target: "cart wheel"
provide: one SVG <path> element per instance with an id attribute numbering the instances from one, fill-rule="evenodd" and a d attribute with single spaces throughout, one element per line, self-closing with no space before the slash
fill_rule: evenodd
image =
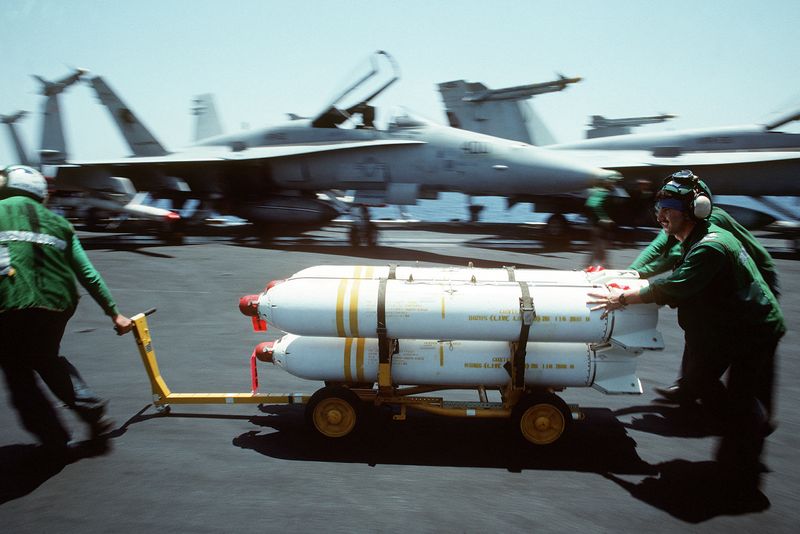
<path id="1" fill-rule="evenodd" d="M 171 406 L 167 404 L 160 405 L 156 404 L 157 405 L 154 405 L 156 412 L 160 415 L 169 415 L 171 411 Z"/>
<path id="2" fill-rule="evenodd" d="M 337 386 L 326 386 L 314 393 L 308 402 L 305 413 L 306 420 L 311 428 L 322 437 L 328 439 L 341 439 L 353 434 L 359 426 L 361 414 L 361 401 L 354 393 L 345 387 Z"/>
<path id="3" fill-rule="evenodd" d="M 570 409 L 561 398 L 551 393 L 544 394 L 532 394 L 525 397 L 516 405 L 512 413 L 512 423 L 519 436 L 527 442 L 539 446 L 552 444 L 558 440 L 568 429 L 572 419 Z"/>

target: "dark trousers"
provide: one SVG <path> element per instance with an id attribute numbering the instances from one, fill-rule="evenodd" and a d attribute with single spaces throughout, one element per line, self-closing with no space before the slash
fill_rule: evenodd
<path id="1" fill-rule="evenodd" d="M 725 415 L 726 406 L 728 401 L 726 389 L 721 381 L 721 377 L 730 364 L 729 354 L 718 346 L 709 343 L 708 338 L 703 332 L 685 332 L 685 341 L 683 354 L 681 362 L 681 375 L 679 381 L 681 388 L 686 394 L 685 399 L 700 399 L 706 412 L 715 418 L 722 419 Z"/>
<path id="2" fill-rule="evenodd" d="M 758 337 L 758 341 L 746 341 L 736 342 L 734 347 L 724 348 L 715 344 L 709 345 L 702 334 L 695 336 L 686 333 L 685 342 L 681 365 L 681 375 L 678 381 L 681 387 L 686 388 L 687 398 L 700 398 L 714 415 L 719 415 L 721 397 L 727 396 L 720 379 L 731 364 L 732 355 L 742 353 L 741 343 L 748 347 L 757 346 L 756 353 L 751 356 L 743 353 L 740 358 L 758 358 L 762 359 L 754 379 L 756 383 L 756 396 L 767 416 L 772 418 L 774 410 L 774 390 L 775 354 L 779 340 L 767 334 Z"/>
<path id="3" fill-rule="evenodd" d="M 717 450 L 717 460 L 724 466 L 731 477 L 731 483 L 749 488 L 757 487 L 760 473 L 760 457 L 763 447 L 767 419 L 769 415 L 765 403 L 771 409 L 773 405 L 772 393 L 775 353 L 779 339 L 766 334 L 761 336 L 745 337 L 729 348 L 731 359 L 728 381 L 728 393 L 729 401 L 726 415 L 724 436 Z"/>
<path id="4" fill-rule="evenodd" d="M 768 418 L 771 414 L 766 408 L 773 409 L 772 389 L 774 377 L 775 353 L 779 339 L 770 333 L 743 336 L 727 348 L 731 363 L 728 373 L 728 409 L 726 414 L 724 434 L 717 450 L 717 461 L 725 467 L 725 471 L 731 479 L 732 487 L 742 487 L 746 489 L 753 489 L 758 487 L 761 469 L 760 460 Z"/>
<path id="5" fill-rule="evenodd" d="M 686 333 L 680 380 L 681 388 L 686 388 L 687 398 L 700 398 L 708 412 L 723 424 L 723 437 L 717 449 L 716 458 L 730 478 L 731 488 L 755 489 L 758 485 L 760 468 L 760 456 L 762 451 L 767 422 L 773 416 L 774 406 L 773 396 L 776 352 L 779 339 L 769 332 L 752 332 L 736 337 L 723 344 L 711 343 L 702 331 Z M 727 368 L 728 373 L 727 387 L 722 385 L 721 378 Z"/>
<path id="6" fill-rule="evenodd" d="M 606 266 L 607 254 L 607 249 L 611 236 L 611 232 L 598 223 L 592 224 L 591 233 L 592 242 L 591 249 L 591 254 L 587 263 L 587 266 L 598 265 Z"/>
<path id="7" fill-rule="evenodd" d="M 17 411 L 24 427 L 39 438 L 43 444 L 56 446 L 65 444 L 69 439 L 69 434 L 60 421 L 53 407 L 39 387 L 36 378 L 37 374 L 55 396 L 76 412 L 81 419 L 90 424 L 98 420 L 104 413 L 106 403 L 90 390 L 77 371 L 64 357 L 59 356 L 59 347 L 66 325 L 74 310 L 59 312 L 40 309 L 9 310 L 0 314 L 0 365 L 4 373 L 12 404 Z"/>

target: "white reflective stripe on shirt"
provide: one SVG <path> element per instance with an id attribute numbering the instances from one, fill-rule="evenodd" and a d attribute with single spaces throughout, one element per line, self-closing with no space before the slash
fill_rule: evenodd
<path id="1" fill-rule="evenodd" d="M 65 251 L 67 248 L 67 243 L 63 240 L 50 235 L 26 231 L 2 231 L 0 234 L 0 242 L 26 242 L 52 246 L 56 247 L 59 251 Z"/>
<path id="2" fill-rule="evenodd" d="M 6 245 L 0 245 L 0 275 L 4 276 L 10 274 L 12 267 L 11 265 L 10 254 Z"/>

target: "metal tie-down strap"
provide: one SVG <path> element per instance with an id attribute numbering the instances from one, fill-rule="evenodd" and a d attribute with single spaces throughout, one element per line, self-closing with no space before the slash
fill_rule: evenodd
<path id="1" fill-rule="evenodd" d="M 392 352 L 391 341 L 387 336 L 385 307 L 387 279 L 381 278 L 379 281 L 379 285 L 377 309 L 377 326 L 376 331 L 378 338 L 379 356 L 378 379 L 378 385 L 380 390 L 385 391 L 392 389 L 391 366 L 391 360 Z"/>
<path id="2" fill-rule="evenodd" d="M 512 386 L 516 389 L 524 388 L 524 376 L 525 368 L 526 350 L 530 328 L 536 316 L 533 300 L 530 295 L 528 284 L 525 282 L 519 282 L 522 295 L 520 301 L 521 327 L 518 342 L 512 357 L 511 375 L 512 381 Z"/>
<path id="3" fill-rule="evenodd" d="M 389 267 L 388 279 L 396 279 L 396 271 L 397 265 L 395 264 L 390 264 Z"/>

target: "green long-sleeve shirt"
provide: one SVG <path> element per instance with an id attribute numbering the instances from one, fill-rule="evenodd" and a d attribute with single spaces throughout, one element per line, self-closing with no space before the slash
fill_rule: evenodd
<path id="1" fill-rule="evenodd" d="M 754 261 L 762 277 L 776 296 L 779 294 L 778 279 L 776 265 L 768 252 L 752 234 L 725 211 L 721 208 L 714 207 L 709 218 L 709 222 L 731 233 L 741 242 L 748 254 Z M 655 239 L 642 251 L 628 269 L 637 271 L 642 278 L 648 278 L 665 272 L 673 268 L 681 256 L 681 248 L 677 239 L 673 236 L 668 236 L 665 231 L 661 230 Z"/>
<path id="2" fill-rule="evenodd" d="M 70 223 L 35 200 L 22 196 L 13 196 L 0 200 L 0 311 L 30 308 L 40 308 L 57 311 L 63 311 L 76 307 L 79 297 L 76 285 L 76 278 L 109 317 L 119 313 L 107 286 L 88 258 Z"/>
<path id="3" fill-rule="evenodd" d="M 679 245 L 680 256 L 671 275 L 653 281 L 639 293 L 643 301 L 678 306 L 678 323 L 688 333 L 698 333 L 717 343 L 729 343 L 738 336 L 781 336 L 786 329 L 780 308 L 775 297 L 759 273 L 754 261 L 750 258 L 743 244 L 731 233 L 715 225 L 704 221 L 697 224 L 686 240 Z"/>
<path id="4" fill-rule="evenodd" d="M 606 210 L 607 203 L 610 195 L 610 191 L 607 187 L 598 186 L 591 189 L 588 197 L 584 205 L 587 216 L 593 224 L 601 220 L 611 220 Z"/>

